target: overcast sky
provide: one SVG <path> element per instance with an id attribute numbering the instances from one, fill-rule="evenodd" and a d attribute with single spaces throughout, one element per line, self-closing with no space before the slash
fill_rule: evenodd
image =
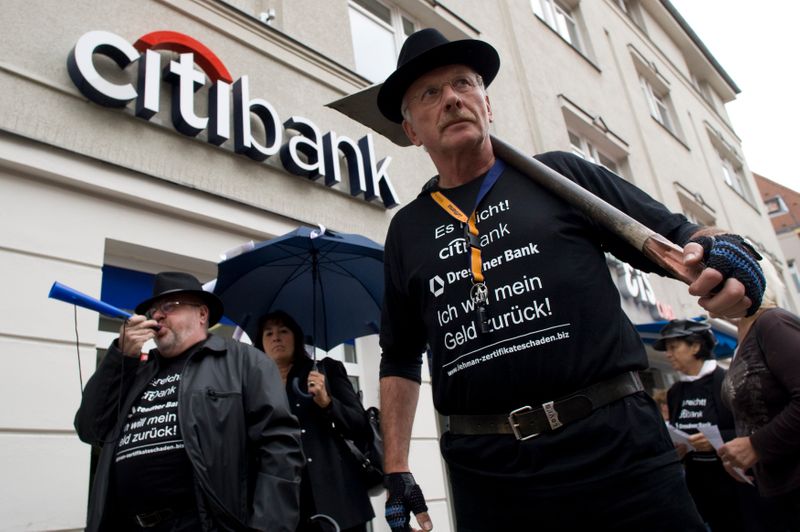
<path id="1" fill-rule="evenodd" d="M 756 2 L 741 0 L 670 0 L 742 92 L 726 106 L 734 128 L 741 139 L 745 157 L 752 171 L 800 192 L 800 165 L 796 160 L 800 152 L 800 76 L 798 72 L 800 49 L 800 24 L 800 0 L 760 0 Z"/>

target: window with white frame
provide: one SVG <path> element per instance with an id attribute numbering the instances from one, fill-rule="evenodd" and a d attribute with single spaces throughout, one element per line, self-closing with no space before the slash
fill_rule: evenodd
<path id="1" fill-rule="evenodd" d="M 753 197 L 745 178 L 742 166 L 736 161 L 730 158 L 718 150 L 723 178 L 726 184 L 731 187 L 734 191 L 751 204 L 753 204 Z"/>
<path id="2" fill-rule="evenodd" d="M 657 62 L 649 60 L 631 44 L 628 44 L 632 59 L 638 76 L 638 80 L 648 107 L 649 113 L 653 118 L 674 135 L 681 140 L 682 134 L 675 110 L 670 97 L 670 81 L 660 73 Z"/>
<path id="3" fill-rule="evenodd" d="M 618 163 L 611 157 L 598 150 L 596 146 L 587 138 L 571 130 L 567 130 L 570 141 L 572 153 L 584 159 L 599 165 L 603 166 L 612 172 L 619 174 L 620 172 Z"/>
<path id="4" fill-rule="evenodd" d="M 375 0 L 350 0 L 349 13 L 356 68 L 357 72 L 373 82 L 381 82 L 395 69 L 397 56 L 405 39 L 418 28 L 414 19 L 391 3 Z"/>
<path id="5" fill-rule="evenodd" d="M 764 201 L 764 202 L 770 216 L 777 216 L 788 213 L 788 208 L 784 200 L 781 196 L 775 196 Z"/>
<path id="6" fill-rule="evenodd" d="M 588 111 L 565 95 L 560 93 L 559 99 L 564 120 L 565 129 L 572 153 L 591 162 L 602 166 L 625 179 L 629 179 L 630 169 L 628 165 L 628 143 L 611 130 L 601 116 Z"/>
<path id="7" fill-rule="evenodd" d="M 640 74 L 639 81 L 647 102 L 650 115 L 657 121 L 670 131 L 674 133 L 676 132 L 674 124 L 671 117 L 671 104 L 669 100 L 668 92 L 661 87 L 656 86 L 652 83 L 644 76 Z"/>
<path id="8" fill-rule="evenodd" d="M 796 263 L 793 259 L 788 260 L 788 269 L 790 276 L 794 282 L 795 288 L 800 293 L 800 273 L 798 270 Z"/>
<path id="9" fill-rule="evenodd" d="M 620 9 L 624 13 L 643 31 L 645 31 L 644 19 L 641 11 L 640 0 L 614 0 L 614 2 Z"/>
<path id="10" fill-rule="evenodd" d="M 678 197 L 683 212 L 689 221 L 698 225 L 705 226 L 714 226 L 716 222 L 715 210 L 708 205 L 699 193 L 693 193 L 682 185 L 676 182 Z"/>
<path id="11" fill-rule="evenodd" d="M 711 89 L 708 82 L 702 79 L 696 74 L 693 71 L 691 74 L 692 83 L 701 95 L 704 100 L 713 108 L 716 109 L 716 104 L 714 98 L 712 94 L 713 89 Z"/>
<path id="12" fill-rule="evenodd" d="M 349 380 L 357 393 L 363 388 L 362 383 L 365 378 L 364 374 L 363 364 L 359 363 L 356 345 L 356 341 L 352 339 L 332 348 L 328 351 L 325 351 L 320 348 L 316 348 L 316 357 L 318 360 L 326 357 L 330 357 L 343 363 Z M 312 345 L 307 345 L 306 349 L 309 353 L 314 349 Z"/>
<path id="13" fill-rule="evenodd" d="M 557 0 L 531 0 L 531 7 L 535 15 L 545 22 L 548 26 L 561 36 L 562 38 L 579 51 L 583 50 L 579 33 L 575 9 L 564 2 Z"/>
<path id="14" fill-rule="evenodd" d="M 728 142 L 722 134 L 711 126 L 710 124 L 706 123 L 706 129 L 711 143 L 719 158 L 719 166 L 722 177 L 725 183 L 747 202 L 754 207 L 757 205 L 753 194 L 746 178 L 743 166 L 743 160 L 735 146 Z"/>

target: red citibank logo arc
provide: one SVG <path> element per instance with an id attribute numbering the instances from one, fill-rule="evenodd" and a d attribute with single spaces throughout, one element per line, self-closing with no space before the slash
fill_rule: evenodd
<path id="1" fill-rule="evenodd" d="M 233 78 L 224 65 L 214 53 L 204 45 L 195 39 L 184 34 L 172 31 L 155 31 L 140 37 L 132 46 L 142 53 L 149 49 L 156 50 L 167 50 L 179 53 L 193 53 L 195 63 L 200 66 L 212 82 L 219 80 L 229 83 L 233 83 Z"/>
<path id="2" fill-rule="evenodd" d="M 67 59 L 68 74 L 78 90 L 91 101 L 107 107 L 124 107 L 135 100 L 134 114 L 144 120 L 149 120 L 160 111 L 162 81 L 172 86 L 171 118 L 174 128 L 182 134 L 193 137 L 205 130 L 209 144 L 220 146 L 232 138 L 234 151 L 256 161 L 263 161 L 277 153 L 283 167 L 290 173 L 313 180 L 324 178 L 325 186 L 332 187 L 342 182 L 342 166 L 346 167 L 350 195 L 369 202 L 380 201 L 387 209 L 398 205 L 399 201 L 388 175 L 391 156 L 378 161 L 375 155 L 372 135 L 368 134 L 356 141 L 331 131 L 324 133 L 310 120 L 299 116 L 291 116 L 282 123 L 276 110 L 267 100 L 250 97 L 249 77 L 245 75 L 235 81 L 223 63 L 210 49 L 192 37 L 173 31 L 156 31 L 142 36 L 133 44 L 113 33 L 99 30 L 87 32 L 78 39 Z M 118 76 L 104 76 L 95 64 L 95 54 L 109 58 L 132 79 L 120 84 Z M 195 94 L 209 82 L 207 116 L 199 116 L 195 111 Z M 179 58 L 162 67 L 162 56 L 157 50 L 176 52 Z M 259 127 L 262 139 L 257 139 L 253 131 L 254 120 Z M 293 135 L 284 134 L 286 130 L 294 131 Z M 137 69 L 127 69 L 135 62 Z"/>

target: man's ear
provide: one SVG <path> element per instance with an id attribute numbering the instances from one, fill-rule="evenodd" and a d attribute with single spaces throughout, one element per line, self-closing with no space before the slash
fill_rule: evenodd
<path id="1" fill-rule="evenodd" d="M 208 325 L 209 323 L 210 311 L 208 306 L 204 304 L 203 304 L 198 307 L 199 309 L 201 321 L 204 325 Z"/>
<path id="2" fill-rule="evenodd" d="M 487 111 L 487 115 L 490 123 L 493 122 L 493 115 L 492 113 L 490 100 L 488 94 L 485 95 L 485 100 Z"/>
<path id="3" fill-rule="evenodd" d="M 402 123 L 402 127 L 408 139 L 416 146 L 420 146 L 421 142 L 418 138 L 414 130 L 412 124 L 408 120 L 404 119 Z"/>

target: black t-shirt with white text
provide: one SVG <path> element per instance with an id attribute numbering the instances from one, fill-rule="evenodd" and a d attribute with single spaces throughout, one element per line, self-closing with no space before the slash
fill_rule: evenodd
<path id="1" fill-rule="evenodd" d="M 713 391 L 714 377 L 713 373 L 696 380 L 676 383 L 670 391 L 669 395 L 670 403 L 670 423 L 679 429 L 689 434 L 694 434 L 698 432 L 700 427 L 720 426 L 720 418 L 717 408 L 724 408 L 724 405 L 716 405 Z M 706 461 L 717 461 L 716 451 L 698 452 L 696 451 L 687 455 L 687 459 Z"/>
<path id="2" fill-rule="evenodd" d="M 526 405 L 538 405 L 623 373 L 647 368 L 647 358 L 639 335 L 622 310 L 619 293 L 610 275 L 604 253 L 608 252 L 642 270 L 662 272 L 628 244 L 599 225 L 577 209 L 508 166 L 478 207 L 476 215 L 484 274 L 489 296 L 490 332 L 479 334 L 470 295 L 469 254 L 462 227 L 425 192 L 396 214 L 391 223 L 385 246 L 386 280 L 381 332 L 381 376 L 398 376 L 418 380 L 422 351 L 429 345 L 434 404 L 441 414 L 503 414 Z M 602 478 L 648 459 L 661 463 L 672 460 L 672 446 L 653 402 L 639 394 L 613 404 L 594 415 L 519 445 L 510 438 L 444 436 L 443 452 L 451 467 L 480 470 L 483 474 L 507 477 L 535 475 L 545 483 L 574 483 L 576 467 L 582 468 L 580 478 Z M 683 244 L 697 228 L 681 215 L 672 213 L 636 187 L 603 168 L 566 153 L 555 152 L 536 157 L 657 232 Z M 440 191 L 468 215 L 472 212 L 482 179 L 475 179 L 466 185 Z"/>
<path id="3" fill-rule="evenodd" d="M 178 420 L 179 389 L 181 373 L 190 351 L 178 357 L 170 358 L 158 356 L 159 370 L 129 412 L 116 449 L 113 474 L 115 485 L 115 494 L 129 513 L 138 514 L 183 504 L 192 498 L 192 467 L 185 450 Z"/>

